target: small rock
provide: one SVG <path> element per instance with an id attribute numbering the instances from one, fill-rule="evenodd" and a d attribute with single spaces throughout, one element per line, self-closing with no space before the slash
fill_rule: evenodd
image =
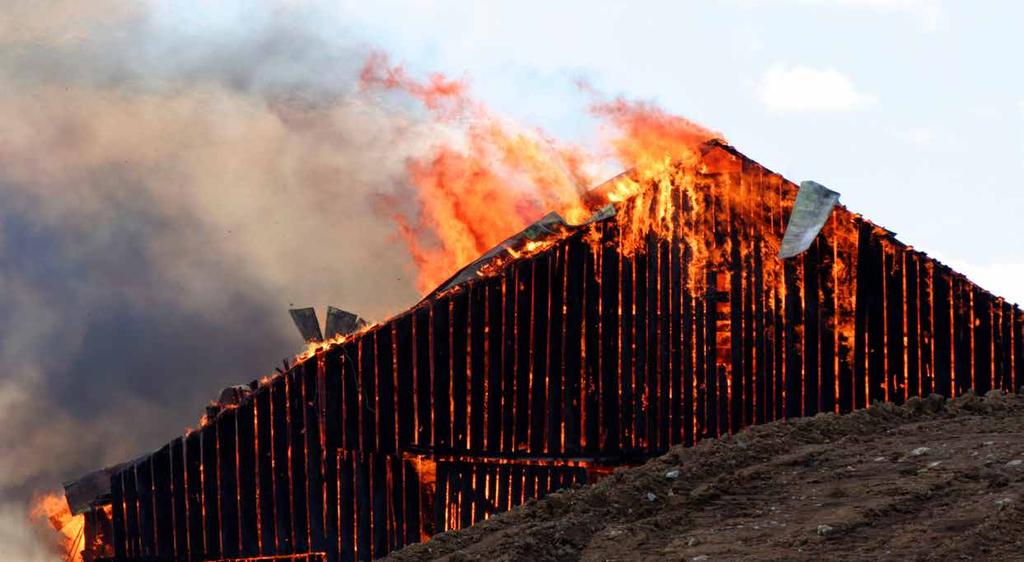
<path id="1" fill-rule="evenodd" d="M 657 498 L 657 497 L 654 493 L 650 492 L 648 492 L 645 497 L 647 501 L 652 502 L 654 502 Z"/>
<path id="2" fill-rule="evenodd" d="M 920 456 L 929 452 L 932 449 L 928 447 L 918 447 L 909 452 L 911 456 Z"/>
<path id="3" fill-rule="evenodd" d="M 1013 499 L 1006 497 L 1008 498 L 1003 498 L 996 501 L 995 504 L 1000 512 L 1013 502 Z"/>
<path id="4" fill-rule="evenodd" d="M 873 460 L 873 462 L 881 462 L 885 461 L 885 457 L 879 456 L 880 457 L 875 457 Z"/>
<path id="5" fill-rule="evenodd" d="M 993 441 L 985 441 L 981 444 L 983 444 L 983 446 L 990 446 L 994 445 L 995 442 Z"/>
<path id="6" fill-rule="evenodd" d="M 700 544 L 700 540 L 696 537 L 689 537 L 687 540 L 687 546 L 692 547 L 696 546 Z"/>
<path id="7" fill-rule="evenodd" d="M 1023 461 L 1019 459 L 1015 459 L 1010 461 L 1005 465 L 1008 467 L 1016 467 L 1021 465 L 1024 464 L 1024 461 Z"/>
<path id="8" fill-rule="evenodd" d="M 817 527 L 816 531 L 819 536 L 826 536 L 833 532 L 834 528 L 826 524 L 822 524 Z"/>
<path id="9" fill-rule="evenodd" d="M 927 468 L 934 468 L 940 465 L 942 461 L 933 461 L 927 464 Z"/>
<path id="10" fill-rule="evenodd" d="M 674 470 L 670 470 L 665 473 L 665 478 L 675 480 L 673 479 L 677 479 L 680 475 L 680 471 L 677 469 L 672 469 Z"/>
<path id="11" fill-rule="evenodd" d="M 699 555 L 692 558 L 690 559 L 695 562 L 704 561 L 708 560 L 710 558 L 706 555 Z"/>

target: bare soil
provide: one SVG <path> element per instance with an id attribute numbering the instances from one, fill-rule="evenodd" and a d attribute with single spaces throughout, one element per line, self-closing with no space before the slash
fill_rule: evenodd
<path id="1" fill-rule="evenodd" d="M 678 447 L 642 466 L 621 470 L 593 485 L 559 492 L 458 532 L 447 533 L 392 554 L 391 560 L 602 560 L 1024 560 L 1024 396 L 991 394 L 983 398 L 970 394 L 950 401 L 936 395 L 901 406 L 881 404 L 843 416 L 829 414 L 749 428 L 731 437 L 705 441 L 692 448 Z"/>

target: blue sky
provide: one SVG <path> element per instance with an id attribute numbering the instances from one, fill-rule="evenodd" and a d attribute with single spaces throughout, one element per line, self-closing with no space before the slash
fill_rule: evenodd
<path id="1" fill-rule="evenodd" d="M 583 78 L 607 94 L 653 100 L 671 111 L 694 119 L 718 131 L 744 153 L 793 180 L 813 179 L 841 192 L 844 205 L 897 232 L 902 240 L 959 268 L 998 293 L 1024 302 L 1024 229 L 1019 218 L 1024 206 L 1024 74 L 1019 71 L 1024 44 L 1024 4 L 1009 1 L 953 2 L 934 0 L 730 0 L 699 2 L 466 2 L 427 1 L 351 3 L 331 14 L 362 40 L 384 49 L 417 72 L 436 70 L 470 79 L 475 93 L 501 111 L 569 137 L 585 137 L 591 125 L 573 80 Z"/>

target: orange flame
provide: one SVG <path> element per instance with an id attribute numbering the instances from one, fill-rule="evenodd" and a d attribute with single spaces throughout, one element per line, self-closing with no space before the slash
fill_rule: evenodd
<path id="1" fill-rule="evenodd" d="M 68 562 L 81 562 L 84 549 L 84 515 L 72 515 L 71 510 L 64 496 L 56 493 L 47 493 L 35 499 L 30 514 L 31 519 L 38 521 L 45 521 L 60 535 L 55 542 L 63 561 Z"/>
<path id="2" fill-rule="evenodd" d="M 457 136 L 437 142 L 428 155 L 410 162 L 408 169 L 418 210 L 414 215 L 396 211 L 410 194 L 402 193 L 382 198 L 417 266 L 417 289 L 426 294 L 460 268 L 550 211 L 559 212 L 569 223 L 580 223 L 605 204 L 623 201 L 639 192 L 640 185 L 671 174 L 678 162 L 691 166 L 699 159 L 699 145 L 718 135 L 690 121 L 667 113 L 651 104 L 621 100 L 594 103 L 590 112 L 607 123 L 612 131 L 610 157 L 599 157 L 580 146 L 555 140 L 540 130 L 509 123 L 470 98 L 467 84 L 434 73 L 425 83 L 414 80 L 399 66 L 390 66 L 384 54 L 372 54 L 361 75 L 363 89 L 399 90 L 420 101 L 438 125 L 457 129 Z M 612 190 L 598 194 L 598 201 L 586 189 L 594 183 L 593 170 L 607 168 L 609 158 L 635 169 L 632 178 L 620 180 Z M 669 215 L 662 200 L 658 215 Z"/>

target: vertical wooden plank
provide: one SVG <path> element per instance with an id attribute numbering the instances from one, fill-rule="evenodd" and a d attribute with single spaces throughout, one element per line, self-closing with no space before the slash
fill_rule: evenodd
<path id="1" fill-rule="evenodd" d="M 636 435 L 634 412 L 634 379 L 635 375 L 634 356 L 634 333 L 635 319 L 634 302 L 635 298 L 634 275 L 634 261 L 633 256 L 624 254 L 619 256 L 621 261 L 621 292 L 620 359 L 618 387 L 620 396 L 621 428 L 623 436 L 622 447 L 628 451 L 635 451 L 639 446 L 635 439 Z"/>
<path id="2" fill-rule="evenodd" d="M 644 400 L 646 404 L 646 432 L 649 452 L 660 451 L 660 409 L 658 403 L 660 392 L 660 360 L 661 356 L 660 319 L 660 284 L 661 280 L 660 255 L 657 237 L 651 232 L 645 239 L 645 249 L 647 261 L 646 294 L 647 315 L 646 322 L 646 382 Z"/>
<path id="3" fill-rule="evenodd" d="M 756 238 L 754 242 L 753 263 L 753 283 L 755 312 L 754 316 L 755 350 L 757 359 L 755 366 L 755 394 L 756 398 L 754 423 L 767 423 L 770 419 L 770 386 L 767 379 L 772 371 L 770 360 L 769 322 L 766 313 L 766 299 L 762 239 Z"/>
<path id="4" fill-rule="evenodd" d="M 921 396 L 920 341 L 920 332 L 918 301 L 918 257 L 916 252 L 906 250 L 903 254 L 904 262 L 904 293 L 905 305 L 907 396 Z"/>
<path id="5" fill-rule="evenodd" d="M 668 445 L 673 445 L 685 442 L 685 429 L 684 409 L 685 397 L 684 389 L 683 348 L 684 337 L 683 328 L 683 262 L 684 256 L 679 225 L 682 199 L 680 190 L 676 189 L 672 191 L 676 209 L 669 248 L 669 303 L 670 312 L 669 327 L 670 368 L 668 376 L 670 383 L 668 394 L 670 398 L 668 412 L 670 420 Z"/>
<path id="6" fill-rule="evenodd" d="M 587 243 L 584 266 L 584 337 L 584 378 L 583 382 L 584 451 L 591 454 L 597 453 L 601 447 L 600 436 L 601 425 L 600 414 L 600 323 L 601 316 L 600 301 L 600 267 L 598 263 L 599 255 L 596 250 Z"/>
<path id="7" fill-rule="evenodd" d="M 547 453 L 557 456 L 562 451 L 564 382 L 563 374 L 564 370 L 563 339 L 565 335 L 565 290 L 566 268 L 566 244 L 560 244 L 554 251 L 552 256 L 553 264 L 550 277 L 550 305 L 547 382 L 548 386 L 546 407 L 547 417 Z"/>
<path id="8" fill-rule="evenodd" d="M 531 349 L 533 274 L 533 260 L 522 260 L 515 264 L 517 276 L 516 331 L 516 368 L 515 391 L 515 450 L 526 450 L 529 446 L 530 413 L 529 406 L 532 359 Z"/>
<path id="9" fill-rule="evenodd" d="M 1003 356 L 1002 386 L 1006 391 L 1013 392 L 1018 389 L 1014 384 L 1014 335 L 1013 324 L 1015 316 L 1013 305 L 1007 301 L 1003 301 L 1003 308 L 1002 316 L 1003 324 Z"/>
<path id="10" fill-rule="evenodd" d="M 633 371 L 634 419 L 634 432 L 637 449 L 650 450 L 650 442 L 647 430 L 648 425 L 647 420 L 648 415 L 647 402 L 647 376 L 648 354 L 647 346 L 648 302 L 647 298 L 648 272 L 648 261 L 645 249 L 638 249 L 634 256 L 634 330 L 635 354 Z"/>
<path id="11" fill-rule="evenodd" d="M 487 380 L 487 331 L 488 327 L 487 314 L 487 284 L 478 281 L 469 287 L 470 297 L 470 329 L 469 424 L 469 450 L 478 453 L 484 451 L 486 434 L 485 415 L 487 408 L 486 384 Z"/>
<path id="12" fill-rule="evenodd" d="M 273 451 L 274 483 L 274 498 L 276 521 L 276 533 L 277 553 L 282 554 L 294 553 L 294 544 L 292 515 L 291 480 L 289 472 L 288 445 L 289 439 L 287 383 L 285 376 L 278 376 L 271 383 L 271 420 Z"/>
<path id="13" fill-rule="evenodd" d="M 155 538 L 155 546 L 154 555 L 164 559 L 173 559 L 174 555 L 173 502 L 173 495 L 171 475 L 171 460 L 170 443 L 160 449 L 152 455 L 153 462 L 152 469 L 153 511 Z"/>
<path id="14" fill-rule="evenodd" d="M 502 376 L 502 421 L 501 450 L 505 452 L 511 452 L 515 450 L 514 442 L 515 434 L 516 372 L 517 348 L 516 336 L 517 326 L 516 322 L 517 284 L 517 271 L 515 267 L 508 267 L 505 272 L 503 290 L 503 339 Z"/>
<path id="15" fill-rule="evenodd" d="M 357 458 L 357 453 L 346 451 L 338 451 L 338 474 L 340 503 L 339 507 L 341 559 L 344 562 L 353 562 L 356 558 L 356 511 L 355 462 Z"/>
<path id="16" fill-rule="evenodd" d="M 1004 356 L 1005 349 L 1004 345 L 1005 339 L 1004 326 L 1004 300 L 998 297 L 990 297 L 990 312 L 992 320 L 992 336 L 991 343 L 992 355 L 991 366 L 992 388 L 1002 390 L 1006 389 L 1006 376 L 1008 372 L 1008 356 Z"/>
<path id="17" fill-rule="evenodd" d="M 390 454 L 395 452 L 397 443 L 396 436 L 395 387 L 395 352 L 393 331 L 394 323 L 389 323 L 380 327 L 374 334 L 376 346 L 377 415 L 379 419 L 377 428 L 378 438 L 378 448 L 382 453 Z"/>
<path id="18" fill-rule="evenodd" d="M 932 262 L 924 254 L 918 254 L 918 300 L 920 339 L 921 382 L 920 391 L 922 396 L 927 396 L 935 391 L 934 354 L 934 323 L 932 285 Z"/>
<path id="19" fill-rule="evenodd" d="M 398 407 L 397 411 L 398 443 L 399 449 L 404 449 L 414 442 L 416 413 L 415 404 L 415 383 L 413 329 L 413 315 L 408 313 L 398 318 L 395 324 L 397 385 L 396 390 Z"/>
<path id="20" fill-rule="evenodd" d="M 511 493 L 511 464 L 501 464 L 498 468 L 498 497 L 497 511 L 507 511 L 512 506 Z"/>
<path id="21" fill-rule="evenodd" d="M 496 452 L 501 450 L 502 422 L 502 399 L 505 394 L 502 383 L 503 331 L 503 281 L 501 277 L 491 279 L 486 282 L 487 318 L 487 398 L 486 414 L 487 426 L 486 448 L 488 452 Z"/>
<path id="22" fill-rule="evenodd" d="M 475 500 L 475 494 L 472 486 L 473 480 L 473 475 L 475 464 L 467 462 L 462 464 L 461 476 L 460 481 L 459 528 L 468 528 L 472 523 L 472 518 Z"/>
<path id="23" fill-rule="evenodd" d="M 417 415 L 417 444 L 424 446 L 433 444 L 433 431 L 432 414 L 433 410 L 431 370 L 431 310 L 429 306 L 424 306 L 415 310 L 414 316 L 415 358 L 416 401 Z"/>
<path id="24" fill-rule="evenodd" d="M 391 514 L 389 518 L 389 551 L 401 548 L 407 544 L 405 540 L 406 532 L 405 526 L 406 522 L 405 511 L 405 487 L 403 461 L 400 455 L 389 455 L 387 461 L 388 472 L 387 477 L 389 485 L 388 494 L 389 509 Z"/>
<path id="25" fill-rule="evenodd" d="M 523 489 L 525 482 L 525 476 L 522 464 L 513 464 L 511 468 L 510 502 L 512 507 L 520 505 L 523 503 Z"/>
<path id="26" fill-rule="evenodd" d="M 320 379 L 326 376 L 326 356 L 319 355 L 306 361 L 301 376 L 303 395 L 307 481 L 307 497 L 310 550 L 324 552 L 328 550 L 325 522 L 325 508 L 324 462 L 321 412 L 322 397 Z"/>
<path id="27" fill-rule="evenodd" d="M 803 358 L 803 341 L 799 336 L 798 329 L 802 327 L 802 321 L 799 264 L 794 260 L 787 260 L 784 264 L 784 278 L 786 295 L 785 300 L 785 324 L 784 335 L 786 348 L 785 353 L 785 414 L 787 418 L 799 417 L 802 413 L 802 399 L 803 385 L 802 374 Z"/>
<path id="28" fill-rule="evenodd" d="M 836 355 L 838 350 L 837 341 L 837 312 L 835 292 L 835 263 L 834 256 L 836 241 L 833 220 L 832 227 L 819 237 L 820 248 L 818 255 L 818 284 L 820 297 L 819 314 L 817 318 L 811 319 L 818 323 L 820 336 L 819 375 L 819 411 L 835 412 L 838 398 L 836 387 L 837 378 Z"/>
<path id="29" fill-rule="evenodd" d="M 291 495 L 291 510 L 293 530 L 293 547 L 295 552 L 305 552 L 309 550 L 309 531 L 307 483 L 305 435 L 307 430 L 305 426 L 305 406 L 303 392 L 303 373 L 306 364 L 300 364 L 288 371 L 285 377 L 288 399 L 289 436 L 288 443 L 288 457 L 290 461 Z M 305 361 L 315 365 L 316 359 L 312 358 Z"/>
<path id="30" fill-rule="evenodd" d="M 771 379 L 772 420 L 783 419 L 785 414 L 785 368 L 786 354 L 784 349 L 786 325 L 786 315 L 782 293 L 784 286 L 784 279 L 779 279 L 771 297 L 772 303 L 773 347 L 772 351 L 773 361 L 773 373 Z"/>
<path id="31" fill-rule="evenodd" d="M 125 470 L 124 481 L 124 491 L 127 553 L 128 557 L 140 557 L 144 555 L 142 548 L 137 479 L 138 465 L 136 462 Z"/>
<path id="32" fill-rule="evenodd" d="M 378 437 L 379 439 L 377 416 L 379 409 L 378 402 L 376 363 L 376 345 L 375 338 L 376 332 L 366 333 L 359 339 L 359 366 L 358 387 L 360 407 L 359 414 L 360 432 L 361 436 L 360 447 L 362 451 L 379 451 Z"/>
<path id="33" fill-rule="evenodd" d="M 373 559 L 373 553 L 372 549 L 373 543 L 372 528 L 373 522 L 372 515 L 370 466 L 372 461 L 373 453 L 362 452 L 355 455 L 355 490 L 356 512 L 356 556 L 358 560 L 368 561 Z"/>
<path id="34" fill-rule="evenodd" d="M 548 345 L 550 289 L 551 252 L 545 252 L 532 259 L 534 272 L 532 299 L 533 299 L 532 338 L 531 350 L 532 362 L 530 370 L 530 395 L 529 416 L 530 420 L 529 441 L 530 452 L 534 454 L 543 454 L 545 450 L 546 436 L 546 418 L 548 414 L 547 394 L 548 380 Z M 466 520 L 467 527 L 470 521 Z"/>
<path id="35" fill-rule="evenodd" d="M 973 292 L 974 321 L 973 326 L 974 335 L 973 342 L 973 362 L 975 389 L 978 394 L 984 394 L 993 388 L 993 372 L 992 368 L 993 356 L 992 351 L 993 331 L 991 298 L 988 292 L 972 284 L 969 289 Z"/>
<path id="36" fill-rule="evenodd" d="M 171 474 L 173 485 L 173 495 L 172 500 L 174 517 L 173 521 L 174 531 L 174 559 L 182 561 L 190 560 L 188 546 L 187 492 L 185 477 L 185 451 L 184 438 L 180 437 L 171 442 Z M 114 552 L 118 557 L 123 555 Z"/>
<path id="37" fill-rule="evenodd" d="M 972 369 L 973 354 L 971 345 L 973 324 L 972 320 L 973 314 L 971 286 L 960 274 L 951 275 L 952 289 L 954 347 L 953 352 L 955 397 L 974 387 L 974 375 Z"/>
<path id="38" fill-rule="evenodd" d="M 210 558 L 216 558 L 221 556 L 219 473 L 219 465 L 217 451 L 218 424 L 214 421 L 205 426 L 200 432 L 202 439 L 202 456 L 203 502 L 206 544 L 206 556 Z"/>
<path id="39" fill-rule="evenodd" d="M 903 293 L 904 275 L 903 269 L 902 248 L 899 244 L 891 244 L 885 253 L 886 297 L 886 339 L 887 351 L 886 355 L 888 399 L 897 403 L 902 403 L 906 394 L 904 354 L 905 350 L 904 317 L 904 307 L 905 297 Z"/>
<path id="40" fill-rule="evenodd" d="M 275 499 L 276 487 L 274 481 L 273 458 L 273 408 L 271 396 L 271 385 L 260 386 L 254 394 L 257 439 L 258 501 L 260 548 L 261 554 L 276 554 L 280 552 L 277 547 L 277 519 L 275 511 Z"/>
<path id="41" fill-rule="evenodd" d="M 467 437 L 468 421 L 468 404 L 469 398 L 467 364 L 468 366 L 469 295 L 465 287 L 452 295 L 452 360 L 451 383 L 452 447 L 457 450 L 464 451 L 468 445 Z"/>
<path id="42" fill-rule="evenodd" d="M 388 520 L 387 483 L 386 455 L 378 453 L 373 455 L 370 464 L 371 473 L 372 515 L 372 522 L 373 558 L 382 558 L 388 551 L 388 532 L 389 528 Z"/>
<path id="43" fill-rule="evenodd" d="M 447 462 L 438 462 L 436 465 L 436 477 L 435 494 L 433 506 L 433 512 L 434 528 L 437 533 L 441 533 L 449 530 L 448 523 L 449 497 L 449 482 L 451 478 L 451 463 Z"/>
<path id="44" fill-rule="evenodd" d="M 141 552 L 144 556 L 154 556 L 156 552 L 155 527 L 154 520 L 154 493 L 152 483 L 152 466 L 154 458 L 152 455 L 137 463 L 136 468 L 137 495 L 139 506 L 139 521 Z"/>
<path id="45" fill-rule="evenodd" d="M 741 427 L 755 423 L 755 406 L 756 402 L 755 389 L 755 351 L 754 318 L 756 307 L 754 300 L 754 289 L 752 244 L 743 239 L 744 249 L 742 255 L 742 333 L 743 337 L 742 370 L 742 392 L 743 414 Z M 747 232 L 743 232 L 744 238 L 751 235 Z"/>
<path id="46" fill-rule="evenodd" d="M 869 275 L 870 251 L 870 227 L 865 222 L 858 221 L 858 234 L 857 255 L 858 267 L 856 273 L 856 280 L 854 346 L 854 408 L 868 406 L 867 390 L 868 386 L 867 359 L 867 349 L 868 301 L 869 297 L 867 289 Z"/>
<path id="47" fill-rule="evenodd" d="M 440 298 L 432 304 L 432 327 L 433 405 L 435 445 L 438 451 L 449 451 L 452 445 L 451 394 L 451 319 L 450 311 L 451 303 L 448 298 Z"/>
<path id="48" fill-rule="evenodd" d="M 803 398 L 802 413 L 809 417 L 819 412 L 821 390 L 819 386 L 820 378 L 820 343 L 819 318 L 821 311 L 820 306 L 819 273 L 822 238 L 820 234 L 803 255 L 803 321 L 804 335 L 802 343 L 803 351 L 803 383 L 802 388 Z"/>
<path id="49" fill-rule="evenodd" d="M 601 301 L 600 310 L 600 377 L 601 399 L 601 444 L 602 454 L 615 455 L 619 453 L 621 432 L 619 406 L 619 322 L 620 318 L 619 285 L 619 270 L 618 229 L 614 223 L 602 223 L 602 230 L 600 282 Z"/>
<path id="50" fill-rule="evenodd" d="M 221 549 L 223 557 L 236 557 L 240 555 L 240 528 L 239 495 L 237 464 L 237 409 L 231 409 L 221 413 L 217 420 L 217 445 L 219 476 L 220 530 Z"/>
<path id="51" fill-rule="evenodd" d="M 1021 387 L 1024 386 L 1024 312 L 1016 304 L 1013 308 L 1013 325 L 1012 329 L 1013 335 L 1013 381 L 1012 386 L 1017 392 L 1021 392 Z"/>
<path id="52" fill-rule="evenodd" d="M 524 502 L 538 498 L 537 479 L 538 481 L 538 467 L 534 465 L 526 465 L 523 469 L 523 494 Z"/>
<path id="53" fill-rule="evenodd" d="M 953 393 L 952 382 L 952 334 L 953 330 L 952 317 L 952 284 L 947 267 L 936 265 L 933 269 L 933 293 L 934 351 L 935 363 L 933 367 L 935 375 L 934 391 L 948 397 L 952 397 Z"/>
<path id="54" fill-rule="evenodd" d="M 343 430 L 342 421 L 342 365 L 341 346 L 332 346 L 325 352 L 323 368 L 324 418 L 323 433 L 325 531 L 327 562 L 338 562 L 341 558 L 341 541 L 339 464 L 339 453 Z M 410 440 L 415 439 L 415 411 L 409 410 L 410 426 L 408 435 Z M 410 386 L 407 393 L 412 394 L 414 388 Z M 406 315 L 407 320 L 412 315 Z"/>
<path id="55" fill-rule="evenodd" d="M 870 231 L 868 245 L 868 255 L 861 261 L 862 267 L 866 273 L 865 286 L 867 299 L 867 355 L 868 399 L 872 402 L 876 400 L 882 401 L 886 400 L 886 377 L 887 373 L 885 364 L 886 350 L 885 334 L 886 330 L 885 315 L 885 281 L 883 253 L 879 235 Z M 873 232 L 874 226 L 866 225 Z"/>
<path id="56" fill-rule="evenodd" d="M 259 513 L 257 485 L 258 471 L 256 448 L 255 405 L 255 395 L 239 404 L 236 422 L 237 438 L 240 538 L 240 553 L 245 556 L 255 556 L 260 554 L 259 545 Z"/>
<path id="57" fill-rule="evenodd" d="M 705 273 L 706 277 L 705 284 L 706 289 L 703 306 L 703 336 L 704 388 L 705 388 L 703 401 L 706 436 L 717 437 L 720 431 L 718 407 L 718 375 L 716 351 L 717 339 L 717 317 L 716 312 L 718 296 L 717 291 L 717 276 L 710 264 Z"/>
<path id="58" fill-rule="evenodd" d="M 420 497 L 422 482 L 412 461 L 405 460 L 401 463 L 404 468 L 404 475 L 405 505 L 404 509 L 405 517 L 405 545 L 421 541 L 421 525 L 420 516 L 421 512 Z"/>
<path id="59" fill-rule="evenodd" d="M 568 455 L 577 454 L 581 451 L 581 394 L 582 390 L 583 318 L 585 259 L 586 248 L 578 235 L 570 238 L 566 246 L 565 344 L 564 349 L 565 360 L 564 377 L 565 384 L 564 407 L 564 426 L 565 430 L 563 451 Z"/>
<path id="60" fill-rule="evenodd" d="M 190 560 L 195 561 L 203 560 L 206 556 L 203 513 L 202 458 L 202 449 L 201 432 L 193 431 L 185 437 L 185 454 L 187 489 L 188 535 Z"/>
<path id="61" fill-rule="evenodd" d="M 659 451 L 667 450 L 670 442 L 671 422 L 670 418 L 671 376 L 671 368 L 670 364 L 671 352 L 670 338 L 671 334 L 670 325 L 671 315 L 669 245 L 668 239 L 660 238 L 658 242 L 659 262 L 659 289 L 658 293 L 659 303 L 658 326 L 659 345 L 658 364 L 658 391 L 655 395 L 658 412 L 658 447 Z"/>
<path id="62" fill-rule="evenodd" d="M 124 487 L 124 480 L 125 470 L 121 470 L 113 474 L 111 481 L 112 515 L 112 532 L 114 553 L 116 558 L 123 559 L 128 556 L 127 541 L 127 529 Z"/>
<path id="63" fill-rule="evenodd" d="M 355 451 L 362 450 L 360 418 L 361 410 L 361 398 L 362 390 L 360 386 L 361 369 L 360 346 L 361 338 L 348 341 L 341 346 L 342 383 L 341 388 L 343 405 L 342 410 L 343 438 L 341 447 L 346 450 Z"/>

